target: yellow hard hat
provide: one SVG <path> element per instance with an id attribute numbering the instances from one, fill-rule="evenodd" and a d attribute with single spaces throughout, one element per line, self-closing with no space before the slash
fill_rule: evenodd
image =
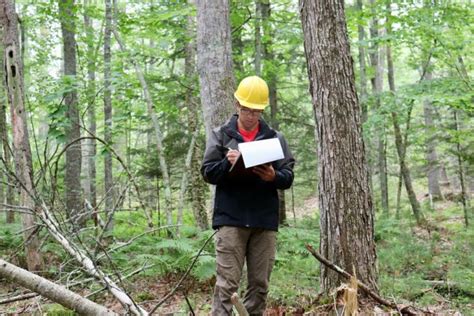
<path id="1" fill-rule="evenodd" d="M 267 84 L 264 80 L 257 76 L 250 76 L 243 79 L 240 83 L 234 95 L 241 105 L 250 108 L 254 109 L 263 110 L 269 103 L 269 90 Z"/>

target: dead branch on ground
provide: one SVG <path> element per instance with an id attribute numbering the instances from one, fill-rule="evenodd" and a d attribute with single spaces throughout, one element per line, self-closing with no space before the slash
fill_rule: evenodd
<path id="1" fill-rule="evenodd" d="M 376 301 L 381 304 L 390 308 L 399 310 L 403 313 L 409 315 L 418 315 L 417 309 L 410 305 L 406 305 L 400 306 L 383 298 L 380 296 L 366 285 L 357 279 L 357 284 L 365 293 L 371 297 Z M 320 254 L 310 245 L 306 244 L 307 250 L 319 261 L 324 264 L 331 269 L 336 272 L 350 280 L 352 275 L 343 269 L 339 267 L 325 258 Z M 431 312 L 427 311 L 421 311 L 427 314 L 432 314 Z"/>

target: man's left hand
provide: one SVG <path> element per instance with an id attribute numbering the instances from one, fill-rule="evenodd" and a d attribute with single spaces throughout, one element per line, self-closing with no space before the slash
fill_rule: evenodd
<path id="1" fill-rule="evenodd" d="M 270 164 L 265 164 L 267 165 L 263 165 L 257 166 L 253 168 L 253 172 L 259 176 L 262 180 L 269 182 L 273 181 L 275 179 L 276 175 L 275 171 L 272 165 Z"/>

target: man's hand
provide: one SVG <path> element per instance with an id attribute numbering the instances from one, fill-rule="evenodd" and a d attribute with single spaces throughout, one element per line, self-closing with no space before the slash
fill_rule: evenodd
<path id="1" fill-rule="evenodd" d="M 227 152 L 226 156 L 229 162 L 230 162 L 233 166 L 239 157 L 240 155 L 240 152 L 237 150 L 231 149 Z"/>
<path id="2" fill-rule="evenodd" d="M 257 166 L 253 168 L 253 172 L 259 176 L 262 180 L 269 182 L 273 181 L 275 179 L 276 175 L 275 171 L 272 165 L 270 164 L 267 164 L 263 165 Z"/>

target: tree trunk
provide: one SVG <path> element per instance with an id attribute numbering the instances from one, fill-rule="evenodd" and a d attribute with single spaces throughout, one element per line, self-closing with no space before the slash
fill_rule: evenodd
<path id="1" fill-rule="evenodd" d="M 75 87 L 76 85 L 76 51 L 75 28 L 75 7 L 74 0 L 61 0 L 59 3 L 59 12 L 63 41 L 64 73 L 65 81 L 68 86 L 68 91 L 63 94 L 64 102 L 67 109 L 66 115 L 67 121 L 67 125 L 65 134 L 67 143 L 71 143 L 76 139 L 80 138 L 80 127 L 77 92 Z M 77 216 L 82 210 L 81 171 L 81 165 L 82 155 L 80 142 L 76 142 L 73 146 L 69 146 L 66 151 L 66 168 L 65 175 L 66 205 L 68 215 L 73 221 L 71 222 L 80 224 L 83 220 Z"/>
<path id="2" fill-rule="evenodd" d="M 365 32 L 364 27 L 361 23 L 358 23 L 358 38 L 359 42 L 358 47 L 359 76 L 360 83 L 359 93 L 359 101 L 361 105 L 362 117 L 362 127 L 368 119 L 368 100 L 367 75 L 366 54 L 367 54 L 365 46 L 366 36 Z M 374 192 L 373 187 L 373 175 L 374 171 L 373 162 L 371 158 L 371 145 L 370 138 L 365 140 L 366 148 L 366 155 L 368 171 L 369 184 L 371 192 Z M 362 14 L 363 10 L 363 5 L 362 0 L 356 0 L 356 6 L 357 10 Z"/>
<path id="3" fill-rule="evenodd" d="M 418 224 L 420 224 L 425 221 L 418 201 L 417 200 L 416 195 L 413 189 L 410 172 L 405 160 L 406 154 L 400 129 L 397 113 L 392 111 L 391 113 L 394 130 L 395 140 L 397 152 L 399 160 L 401 174 L 402 174 L 409 200 L 416 220 Z M 392 59 L 390 42 L 386 46 L 386 51 L 388 75 L 389 89 L 394 96 L 396 91 L 395 86 L 393 59 Z M 387 34 L 390 35 L 391 31 L 391 26 L 389 22 L 387 25 Z M 390 15 L 390 1 L 387 4 L 387 11 Z"/>
<path id="4" fill-rule="evenodd" d="M 365 40 L 365 33 L 364 26 L 359 23 L 358 26 L 358 38 L 359 42 L 358 49 L 358 57 L 360 78 L 360 90 L 359 88 L 360 93 L 359 98 L 362 110 L 362 123 L 366 122 L 368 118 L 367 101 L 367 79 L 365 57 L 366 59 L 365 53 L 366 55 L 365 48 L 365 44 L 363 44 Z M 357 10 L 362 14 L 363 8 L 362 0 L 357 0 L 356 3 Z"/>
<path id="5" fill-rule="evenodd" d="M 87 70 L 88 76 L 86 96 L 87 94 L 87 106 L 88 128 L 91 134 L 96 135 L 96 107 L 95 103 L 96 87 L 96 76 L 95 72 L 96 66 L 96 55 L 94 49 L 94 31 L 91 19 L 87 12 L 90 0 L 86 0 L 85 4 L 84 21 L 87 39 Z M 87 152 L 87 186 L 86 190 L 88 199 L 94 210 L 96 210 L 97 206 L 96 179 L 96 140 L 92 139 L 88 141 Z M 93 217 L 96 224 L 97 222 L 97 216 L 96 213 Z"/>
<path id="6" fill-rule="evenodd" d="M 261 32 L 262 18 L 262 7 L 263 5 L 262 0 L 255 0 L 255 20 L 254 18 L 255 24 L 254 36 L 255 42 L 255 57 L 254 61 L 255 73 L 257 76 L 261 76 L 262 70 L 262 54 L 263 56 L 262 47 L 262 36 Z"/>
<path id="7" fill-rule="evenodd" d="M 197 226 L 202 230 L 207 230 L 209 226 L 205 200 L 205 193 L 206 189 L 205 184 L 202 180 L 200 172 L 201 159 L 203 155 L 202 145 L 199 137 L 196 137 L 196 142 L 193 150 L 189 180 L 190 186 L 191 206 Z M 185 49 L 185 76 L 188 81 L 188 89 L 186 95 L 186 105 L 188 108 L 188 130 L 189 134 L 193 133 L 197 130 L 201 120 L 202 115 L 200 108 L 199 100 L 195 96 L 196 91 L 191 87 L 195 87 L 198 80 L 196 70 L 196 41 L 189 41 Z M 189 38 L 195 38 L 195 32 L 196 20 L 195 16 L 189 15 L 187 22 L 187 33 Z M 195 0 L 188 0 L 189 4 L 195 6 Z"/>
<path id="8" fill-rule="evenodd" d="M 372 44 L 370 55 L 371 65 L 373 67 L 375 75 L 371 79 L 372 89 L 375 99 L 376 109 L 380 109 L 381 105 L 381 95 L 383 87 L 383 65 L 379 46 L 377 43 L 379 36 L 379 31 L 378 18 L 374 17 L 371 21 L 370 31 Z M 387 169 L 385 135 L 385 120 L 382 118 L 377 134 L 377 156 L 378 172 L 381 197 L 381 206 L 384 213 L 388 213 L 389 208 L 388 199 L 388 186 Z M 375 0 L 369 0 L 372 7 L 372 13 L 375 14 Z"/>
<path id="9" fill-rule="evenodd" d="M 233 112 L 235 81 L 232 66 L 232 58 L 231 37 L 229 17 L 229 5 L 228 0 L 197 0 L 197 65 L 200 82 L 201 102 L 203 109 L 205 128 L 206 126 L 206 135 L 209 136 L 213 128 L 221 125 L 228 119 Z"/>
<path id="10" fill-rule="evenodd" d="M 439 172 L 440 170 L 437 157 L 435 138 L 434 136 L 435 130 L 435 126 L 433 122 L 433 107 L 430 99 L 426 98 L 423 103 L 424 107 L 425 132 L 426 134 L 426 149 L 427 169 L 428 187 L 430 198 L 431 200 L 438 199 L 442 197 L 441 191 L 439 183 Z M 427 71 L 425 77 L 426 80 L 431 81 L 432 79 L 432 75 L 431 71 Z"/>
<path id="11" fill-rule="evenodd" d="M 76 312 L 80 315 L 118 315 L 105 307 L 95 303 L 69 290 L 63 286 L 54 283 L 37 275 L 15 266 L 1 259 L 0 260 L 0 276 L 14 283 L 38 293 L 44 297 L 62 305 Z"/>
<path id="12" fill-rule="evenodd" d="M 463 160 L 461 154 L 462 150 L 460 140 L 456 138 L 455 144 L 456 142 L 456 153 L 458 165 L 458 174 L 460 182 L 461 190 L 461 202 L 463 206 L 464 216 L 465 222 L 465 226 L 468 227 L 469 223 L 469 219 L 467 203 L 467 195 L 465 183 L 464 179 Z M 457 135 L 460 130 L 458 120 L 458 114 L 456 109 L 454 109 L 453 114 L 454 124 L 454 128 Z"/>
<path id="13" fill-rule="evenodd" d="M 271 66 L 274 62 L 274 56 L 272 44 L 272 39 L 274 36 L 270 20 L 271 16 L 270 0 L 256 0 L 257 11 L 257 15 L 260 19 L 258 35 L 260 33 L 260 26 L 263 30 L 263 40 L 259 39 L 260 46 L 259 50 L 262 55 L 264 79 L 265 77 L 269 88 L 270 110 L 271 110 L 270 117 L 270 122 L 272 127 L 277 130 L 279 129 L 279 123 L 277 119 L 278 104 L 277 103 L 277 83 L 275 70 Z M 284 190 L 278 190 L 279 202 L 279 223 L 283 224 L 287 222 L 286 209 L 286 202 Z"/>
<path id="14" fill-rule="evenodd" d="M 320 225 L 320 253 L 335 264 L 349 271 L 355 270 L 357 277 L 373 289 L 377 289 L 376 256 L 374 238 L 374 216 L 361 127 L 361 114 L 355 87 L 355 81 L 344 12 L 344 0 L 308 1 L 300 0 L 301 16 L 311 92 L 318 134 L 318 162 Z M 325 293 L 347 281 L 325 266 L 321 266 L 320 288 Z"/>
<path id="15" fill-rule="evenodd" d="M 6 109 L 7 106 L 5 93 L 6 89 L 4 80 L 0 85 L 0 100 L 5 100 L 5 103 L 0 103 L 0 151 L 2 155 L 5 165 L 4 166 L 4 170 L 12 171 L 11 158 L 11 148 L 9 143 L 7 122 L 6 115 L 7 110 Z M 14 183 L 13 179 L 9 179 L 9 177 L 5 177 L 5 185 L 0 183 L 2 191 L 2 195 L 0 199 L 0 204 L 5 202 L 9 205 L 14 205 L 14 188 L 12 184 Z M 15 220 L 14 210 L 9 210 L 6 214 L 6 223 L 13 223 Z M 2 57 L 0 64 L 0 73 L 2 78 L 5 78 L 5 69 L 4 62 Z M 4 56 L 4 48 L 1 44 L 0 51 L 0 56 Z M 4 179 L 4 175 L 2 172 L 0 175 L 0 181 Z"/>
<path id="16" fill-rule="evenodd" d="M 23 65 L 18 43 L 18 20 L 14 4 L 11 0 L 1 1 L 0 12 L 0 18 L 3 31 L 4 56 L 6 73 L 5 78 L 7 89 L 7 99 L 10 106 L 13 137 L 15 168 L 21 191 L 20 200 L 20 205 L 31 210 L 35 210 L 35 202 L 32 196 L 28 192 L 34 192 L 34 185 L 32 181 L 33 172 L 31 150 L 29 142 L 29 134 L 27 126 L 27 115 L 24 102 L 25 98 L 24 92 L 23 71 Z M 38 271 L 42 270 L 42 261 L 39 251 L 39 237 L 32 232 L 31 228 L 36 226 L 35 220 L 35 216 L 31 214 L 24 214 L 22 218 L 24 231 L 25 246 L 28 269 L 31 271 Z"/>
<path id="17" fill-rule="evenodd" d="M 113 140 L 112 137 L 112 127 L 113 123 L 112 112 L 112 98 L 111 75 L 111 48 L 112 22 L 112 5 L 111 0 L 105 0 L 105 20 L 104 43 L 104 139 L 107 144 L 111 145 Z M 104 185 L 105 207 L 106 214 L 109 215 L 113 212 L 114 204 L 114 195 L 113 170 L 113 164 L 111 152 L 106 151 L 104 155 Z M 112 231 L 115 222 L 112 219 L 106 229 Z"/>

